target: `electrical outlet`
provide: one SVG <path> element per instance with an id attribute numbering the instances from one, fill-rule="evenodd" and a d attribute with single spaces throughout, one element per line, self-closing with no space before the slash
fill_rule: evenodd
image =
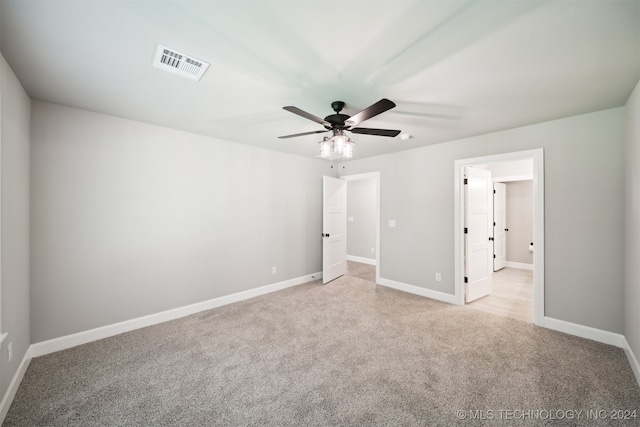
<path id="1" fill-rule="evenodd" d="M 274 267 L 272 267 L 272 274 L 276 274 L 277 273 L 277 269 L 274 265 Z"/>
<path id="2" fill-rule="evenodd" d="M 9 342 L 8 345 L 7 350 L 8 348 L 8 361 L 11 362 L 13 355 L 12 346 L 12 342 Z"/>
<path id="3" fill-rule="evenodd" d="M 436 273 L 435 276 L 435 280 L 439 282 L 441 281 L 442 277 L 441 278 L 441 273 Z"/>

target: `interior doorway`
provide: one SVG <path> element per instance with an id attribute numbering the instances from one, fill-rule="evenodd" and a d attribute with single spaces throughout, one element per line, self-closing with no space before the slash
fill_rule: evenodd
<path id="1" fill-rule="evenodd" d="M 375 270 L 375 282 L 379 282 L 380 272 L 380 171 L 339 177 L 347 182 L 347 261 L 373 266 Z"/>
<path id="2" fill-rule="evenodd" d="M 498 155 L 459 160 L 454 163 L 455 177 L 454 201 L 455 205 L 455 297 L 457 304 L 464 304 L 468 285 L 465 281 L 469 282 L 467 262 L 465 224 L 467 212 L 465 201 L 467 190 L 465 183 L 466 168 L 472 167 L 486 169 L 491 165 L 513 165 L 526 160 L 532 162 L 531 172 L 529 176 L 514 174 L 507 176 L 503 173 L 502 182 L 531 179 L 533 198 L 533 238 L 536 250 L 532 252 L 533 266 L 528 278 L 532 282 L 533 316 L 533 324 L 542 325 L 544 316 L 544 184 L 543 149 L 532 150 Z M 514 274 L 510 275 L 508 270 L 494 277 L 500 280 L 513 280 Z M 495 243 L 495 231 L 493 230 L 488 239 Z M 493 260 L 486 260 L 491 264 L 493 269 Z M 526 277 L 515 280 L 526 281 Z"/>

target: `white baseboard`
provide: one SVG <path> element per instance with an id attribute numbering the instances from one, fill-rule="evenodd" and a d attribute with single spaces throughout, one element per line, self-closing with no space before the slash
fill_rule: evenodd
<path id="1" fill-rule="evenodd" d="M 628 347 L 628 343 L 623 335 L 590 327 L 552 318 L 545 316 L 542 326 L 549 329 L 588 339 L 622 348 Z"/>
<path id="2" fill-rule="evenodd" d="M 626 339 L 624 341 L 625 345 L 624 350 L 633 372 L 635 376 L 637 382 L 640 387 L 640 364 L 633 351 Z"/>
<path id="3" fill-rule="evenodd" d="M 377 264 L 376 259 L 362 257 L 351 255 L 347 255 L 346 258 L 348 261 L 352 261 L 366 264 L 375 266 Z"/>
<path id="4" fill-rule="evenodd" d="M 284 289 L 305 283 L 322 277 L 322 273 L 315 273 L 237 293 L 165 311 L 89 330 L 37 343 L 31 345 L 31 357 L 37 357 L 101 339 L 149 326 L 176 319 L 225 305 Z"/>
<path id="5" fill-rule="evenodd" d="M 17 371 L 12 379 L 6 392 L 0 404 L 0 424 L 3 424 L 12 403 L 32 358 L 32 345 L 27 350 L 21 362 Z"/>
<path id="6" fill-rule="evenodd" d="M 383 278 L 379 278 L 377 284 L 410 293 L 422 296 L 436 300 L 456 305 L 457 303 L 454 295 L 428 289 L 387 279 Z"/>
<path id="7" fill-rule="evenodd" d="M 533 271 L 535 265 L 531 264 L 523 263 L 518 262 L 506 261 L 506 267 Z"/>

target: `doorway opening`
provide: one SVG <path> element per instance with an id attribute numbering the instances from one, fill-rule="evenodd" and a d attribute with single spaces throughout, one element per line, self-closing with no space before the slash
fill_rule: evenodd
<path id="1" fill-rule="evenodd" d="M 503 297 L 508 296 L 508 292 L 526 292 L 525 288 L 505 288 L 505 285 L 526 285 L 527 280 L 533 285 L 529 289 L 533 303 L 533 324 L 542 325 L 544 317 L 544 179 L 543 149 L 532 150 L 475 158 L 458 160 L 454 162 L 455 178 L 454 198 L 455 208 L 454 214 L 455 252 L 455 301 L 462 306 L 467 300 L 467 293 L 470 287 L 475 298 L 491 292 L 493 278 L 496 283 L 496 292 L 502 292 Z M 485 201 L 488 191 L 472 197 L 486 204 L 491 203 L 490 214 L 480 208 L 470 212 L 466 207 L 474 202 L 465 203 L 465 197 L 471 185 L 465 185 L 465 175 L 474 175 L 468 168 L 474 171 L 495 169 L 503 171 L 495 174 L 495 180 L 490 179 L 491 174 L 478 174 L 491 182 L 490 192 L 492 197 L 494 182 L 510 182 L 531 181 L 533 238 L 524 246 L 527 251 L 532 248 L 529 243 L 535 243 L 535 248 L 529 255 L 533 262 L 507 262 L 504 258 L 494 264 L 493 257 L 499 258 L 506 257 L 496 245 L 496 237 L 501 248 L 508 234 L 496 232 L 493 223 L 500 227 L 501 218 L 494 222 L 493 211 L 493 197 L 490 202 Z M 470 220 L 482 225 L 487 235 L 471 235 L 471 229 L 466 223 Z M 531 164 L 529 173 L 515 172 L 525 161 Z M 474 283 L 482 284 L 480 287 L 473 287 Z M 477 254 L 483 254 L 479 261 Z M 485 257 L 489 252 L 491 259 Z M 508 223 L 503 229 L 509 229 Z M 470 249 L 476 250 L 475 255 Z M 494 268 L 499 272 L 494 274 Z M 468 181 L 475 186 L 475 182 Z"/>
<path id="2" fill-rule="evenodd" d="M 346 256 L 348 269 L 352 270 L 357 275 L 375 276 L 372 281 L 379 282 L 380 273 L 380 172 L 367 173 L 341 176 L 341 179 L 347 181 L 347 233 Z M 375 275 L 371 275 L 371 269 L 375 269 Z"/>

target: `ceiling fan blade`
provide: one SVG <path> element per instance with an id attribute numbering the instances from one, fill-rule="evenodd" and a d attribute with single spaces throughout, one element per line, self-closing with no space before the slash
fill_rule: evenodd
<path id="1" fill-rule="evenodd" d="M 331 127 L 331 124 L 327 122 L 323 119 L 313 115 L 309 113 L 294 106 L 284 106 L 283 109 L 303 117 L 313 121 L 327 127 Z"/>
<path id="2" fill-rule="evenodd" d="M 395 103 L 385 98 L 384 98 L 379 101 L 359 112 L 349 118 L 346 123 L 350 126 L 353 126 L 395 107 L 396 105 Z"/>
<path id="3" fill-rule="evenodd" d="M 284 139 L 302 136 L 314 134 L 329 132 L 325 129 L 323 130 L 313 131 L 301 133 L 294 134 L 282 136 L 277 137 L 280 139 Z"/>
<path id="4" fill-rule="evenodd" d="M 364 134 L 382 136 L 391 137 L 395 137 L 402 132 L 399 130 L 379 129 L 367 128 L 354 128 L 349 131 L 357 134 Z"/>

